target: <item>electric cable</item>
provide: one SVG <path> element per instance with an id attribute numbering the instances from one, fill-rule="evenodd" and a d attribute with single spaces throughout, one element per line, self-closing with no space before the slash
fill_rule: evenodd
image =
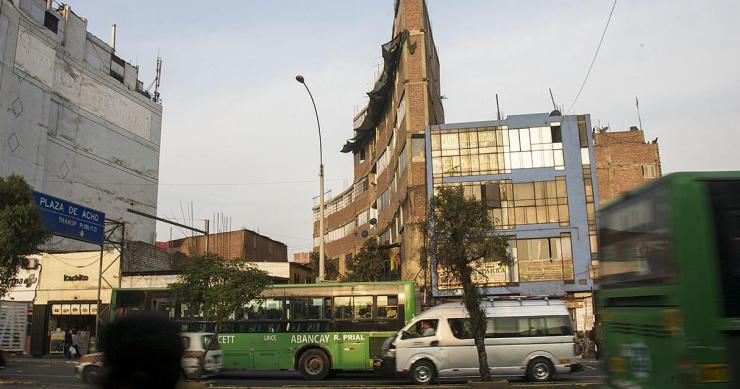
<path id="1" fill-rule="evenodd" d="M 603 42 L 615 8 L 618 0 L 614 0 L 610 13 L 602 34 L 598 45 L 595 53 L 585 77 L 583 81 L 575 98 L 571 104 L 567 112 L 571 112 L 573 108 L 580 96 L 586 84 L 594 65 Z"/>

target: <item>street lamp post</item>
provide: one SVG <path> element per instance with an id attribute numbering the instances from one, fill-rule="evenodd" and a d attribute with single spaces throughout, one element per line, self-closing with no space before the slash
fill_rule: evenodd
<path id="1" fill-rule="evenodd" d="M 320 163 L 320 206 L 319 221 L 320 235 L 319 258 L 319 270 L 318 281 L 320 282 L 324 280 L 325 272 L 325 262 L 324 258 L 325 248 L 324 211 L 324 176 L 323 153 L 319 118 L 315 102 L 311 92 L 306 84 L 303 75 L 297 75 L 295 80 L 304 85 L 311 99 L 315 113 L 317 122 L 319 139 Z"/>

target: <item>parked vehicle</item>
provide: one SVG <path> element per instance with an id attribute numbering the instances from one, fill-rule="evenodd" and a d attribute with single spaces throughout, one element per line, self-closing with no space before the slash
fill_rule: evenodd
<path id="1" fill-rule="evenodd" d="M 197 380 L 207 376 L 220 372 L 223 367 L 223 355 L 214 333 L 192 332 L 181 333 L 184 348 L 184 352 L 182 361 L 183 377 L 189 379 Z M 94 384 L 97 382 L 103 371 L 103 353 L 94 353 L 81 356 L 75 369 L 77 374 L 85 383 Z"/>
<path id="2" fill-rule="evenodd" d="M 554 379 L 558 374 L 570 373 L 579 367 L 575 362 L 574 337 L 567 309 L 562 301 L 542 299 L 531 300 L 483 302 L 487 318 L 486 348 L 491 374 L 496 375 L 525 377 L 532 381 L 546 381 Z M 479 376 L 478 355 L 469 326 L 467 310 L 460 303 L 449 303 L 434 307 L 417 316 L 391 340 L 387 341 L 383 360 L 380 365 L 388 369 L 394 369 L 396 374 L 407 376 L 416 384 L 430 384 L 438 378 L 457 378 Z"/>

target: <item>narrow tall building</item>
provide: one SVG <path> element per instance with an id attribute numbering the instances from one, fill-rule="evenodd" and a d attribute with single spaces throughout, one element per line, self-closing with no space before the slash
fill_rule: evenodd
<path id="1" fill-rule="evenodd" d="M 392 266 L 398 277 L 423 283 L 420 248 L 422 242 L 421 227 L 426 211 L 425 128 L 430 125 L 444 123 L 444 113 L 440 94 L 439 63 L 426 5 L 423 0 L 397 0 L 394 5 L 394 17 L 390 41 L 382 45 L 384 68 L 372 90 L 368 92 L 369 100 L 367 105 L 354 119 L 352 136 L 340 151 L 353 154 L 354 168 L 354 183 L 347 190 L 326 201 L 325 228 L 326 255 L 331 259 L 338 259 L 340 272 L 346 271 L 346 262 L 353 257 L 368 237 L 375 236 L 389 252 Z M 313 207 L 314 222 L 314 250 L 319 251 L 319 207 Z"/>
<path id="2" fill-rule="evenodd" d="M 155 221 L 127 213 L 130 207 L 156 215 L 157 204 L 162 107 L 157 97 L 146 92 L 138 78 L 138 67 L 126 62 L 110 44 L 87 32 L 87 20 L 75 14 L 68 4 L 54 8 L 51 1 L 33 0 L 2 1 L 0 9 L 0 176 L 21 175 L 36 190 L 104 212 L 107 218 L 126 222 L 126 239 L 154 242 Z M 82 244 L 56 237 L 48 242 L 48 250 L 79 249 Z"/>
<path id="3" fill-rule="evenodd" d="M 598 182 L 599 202 L 602 204 L 614 198 L 651 180 L 661 176 L 661 163 L 657 138 L 650 142 L 646 142 L 644 132 L 636 127 L 631 127 L 630 131 L 609 131 L 605 129 L 597 129 L 594 133 L 594 146 L 596 162 L 596 171 Z"/>

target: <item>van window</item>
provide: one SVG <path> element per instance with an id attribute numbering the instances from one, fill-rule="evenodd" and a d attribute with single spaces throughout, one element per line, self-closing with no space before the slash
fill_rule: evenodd
<path id="1" fill-rule="evenodd" d="M 555 316 L 551 317 L 546 317 L 547 334 L 555 336 L 561 335 L 572 335 L 573 333 L 570 325 L 571 321 L 568 316 Z"/>
<path id="2" fill-rule="evenodd" d="M 403 333 L 402 339 L 416 338 L 433 336 L 436 335 L 436 331 L 438 326 L 438 320 L 427 319 L 418 321 L 410 328 Z"/>
<path id="3" fill-rule="evenodd" d="M 570 320 L 568 316 L 549 316 L 545 317 L 519 317 L 497 318 L 488 319 L 486 335 L 488 337 L 504 338 L 509 337 L 527 337 L 572 335 L 572 330 L 570 326 Z"/>
<path id="4" fill-rule="evenodd" d="M 473 339 L 473 335 L 470 326 L 469 320 L 465 319 L 448 319 L 448 323 L 450 327 L 452 333 L 455 338 L 460 339 Z"/>

